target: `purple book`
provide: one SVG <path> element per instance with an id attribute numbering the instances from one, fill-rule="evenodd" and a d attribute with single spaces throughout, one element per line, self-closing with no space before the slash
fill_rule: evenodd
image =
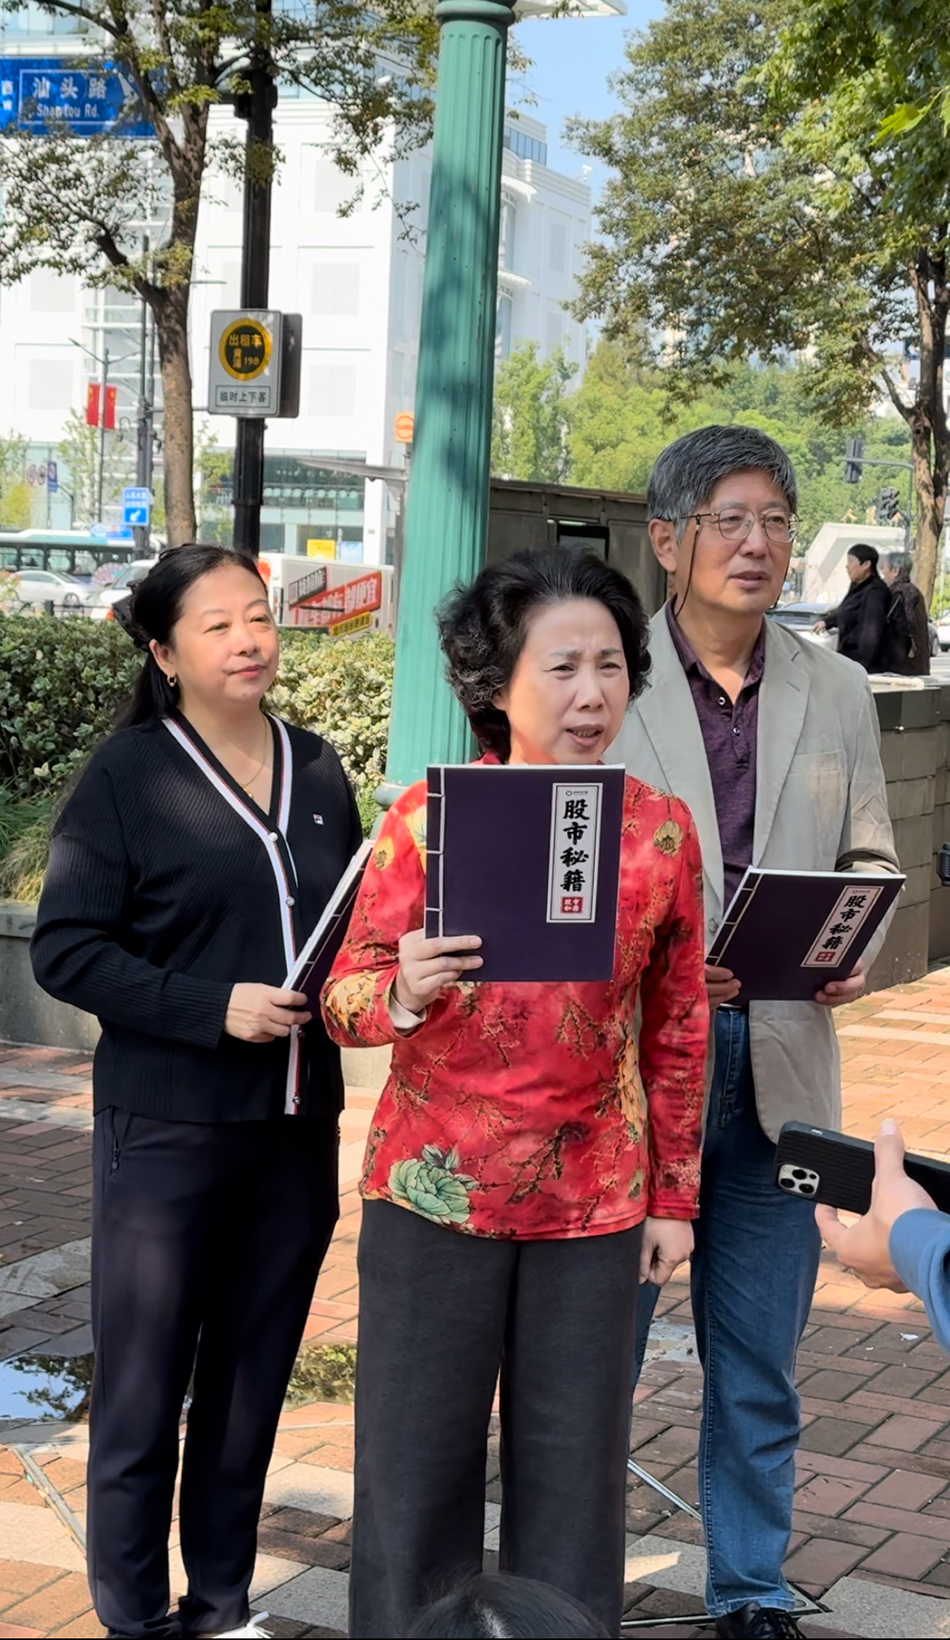
<path id="1" fill-rule="evenodd" d="M 320 993 L 344 939 L 372 846 L 370 840 L 364 840 L 349 864 L 332 895 L 320 919 L 286 979 L 285 988 L 306 994 L 312 1012 L 318 1016 L 320 1008 Z"/>
<path id="2" fill-rule="evenodd" d="M 482 982 L 608 981 L 613 972 L 625 772 L 622 766 L 472 765 L 430 767 L 428 772 L 427 853 L 425 930 L 428 936 L 474 934 L 481 936 L 483 967 L 466 977 Z"/>
<path id="3" fill-rule="evenodd" d="M 738 1000 L 809 1001 L 829 981 L 845 979 L 858 963 L 879 925 L 899 895 L 906 879 L 901 875 L 884 873 L 776 871 L 748 868 L 708 952 L 708 963 L 729 969 L 743 985 Z"/>

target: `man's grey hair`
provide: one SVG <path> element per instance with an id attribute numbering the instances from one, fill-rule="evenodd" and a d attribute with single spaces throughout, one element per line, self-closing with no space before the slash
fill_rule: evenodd
<path id="1" fill-rule="evenodd" d="M 689 517 L 704 508 L 717 484 L 732 473 L 753 469 L 764 471 L 784 496 L 792 514 L 797 510 L 797 486 L 793 465 L 782 447 L 764 432 L 744 424 L 707 426 L 682 436 L 664 449 L 653 465 L 648 484 L 648 517 L 670 521 L 678 520 L 677 539 L 681 537 Z"/>
<path id="2" fill-rule="evenodd" d="M 884 561 L 891 571 L 895 572 L 900 579 L 910 579 L 913 568 L 913 561 L 910 555 L 901 551 L 894 551 L 884 555 Z"/>

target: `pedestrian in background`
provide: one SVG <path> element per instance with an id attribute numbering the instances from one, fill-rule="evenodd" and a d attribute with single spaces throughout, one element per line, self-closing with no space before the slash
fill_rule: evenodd
<path id="1" fill-rule="evenodd" d="M 858 663 L 870 674 L 892 670 L 891 638 L 888 626 L 891 595 L 878 570 L 879 554 L 873 546 L 857 543 L 848 548 L 846 570 L 851 585 L 840 605 L 816 624 L 815 631 L 838 630 L 838 653 Z"/>
<path id="2" fill-rule="evenodd" d="M 614 973 L 610 983 L 470 984 L 480 965 L 478 937 L 425 938 L 426 786 L 415 783 L 389 810 L 367 869 L 345 942 L 323 993 L 332 1038 L 353 1046 L 393 1044 L 392 1067 L 372 1120 L 363 1171 L 354 1515 L 350 1583 L 351 1634 L 360 1639 L 406 1636 L 421 1607 L 483 1566 L 486 1443 L 497 1377 L 501 1368 L 502 1571 L 552 1584 L 586 1605 L 615 1634 L 622 1611 L 626 1476 L 635 1306 L 640 1273 L 664 1283 L 692 1245 L 708 1020 L 704 989 L 700 858 L 686 805 L 631 778 L 625 785 Z M 558 547 L 518 553 L 450 596 L 439 621 L 449 677 L 489 764 L 586 765 L 602 759 L 649 667 L 643 609 L 629 581 L 594 555 Z"/>
<path id="3" fill-rule="evenodd" d="M 891 594 L 888 621 L 891 644 L 891 670 L 906 675 L 930 675 L 930 629 L 927 608 L 923 595 L 911 579 L 913 563 L 909 553 L 893 552 L 886 555 L 882 562 L 882 576 Z"/>
<path id="4" fill-rule="evenodd" d="M 778 443 L 756 429 L 737 425 L 698 429 L 666 447 L 653 467 L 648 490 L 649 533 L 658 561 L 673 578 L 673 596 L 651 623 L 651 679 L 627 717 L 611 756 L 622 756 L 629 773 L 688 802 L 702 845 L 707 936 L 712 940 L 748 866 L 800 871 L 897 870 L 878 744 L 877 718 L 866 675 L 827 650 L 765 618 L 783 586 L 796 530 L 796 483 L 792 465 Z M 773 1179 L 774 1142 L 785 1120 L 835 1127 L 840 1121 L 840 1067 L 831 1009 L 860 995 L 864 970 L 817 992 L 813 1003 L 742 1002 L 740 974 L 709 965 L 705 973 L 714 1026 L 700 1202 L 692 1267 L 692 1304 L 704 1382 L 699 1454 L 699 1495 L 707 1548 L 707 1606 L 720 1636 L 783 1637 L 800 1633 L 790 1612 L 796 1600 L 782 1573 L 792 1526 L 795 1452 L 801 1430 L 794 1360 L 813 1296 L 820 1246 L 811 1206 L 777 1191 Z M 638 1359 L 642 1357 L 657 1290 L 648 1284 L 641 1298 Z"/>
<path id="5" fill-rule="evenodd" d="M 338 1118 L 343 1092 L 338 1050 L 283 980 L 362 837 L 356 805 L 338 757 L 324 739 L 266 715 L 261 702 L 278 669 L 278 635 L 256 564 L 223 548 L 188 545 L 165 554 L 133 593 L 132 622 L 146 659 L 125 724 L 94 753 L 55 825 L 32 951 L 36 979 L 50 994 L 98 1016 L 103 1029 L 94 1060 L 92 1319 L 95 1353 L 88 1483 L 89 1582 L 98 1617 L 112 1636 L 150 1637 L 261 1633 L 247 1618 L 258 1518 L 277 1422 L 321 1263 L 337 1217 Z M 180 1492 L 180 1542 L 189 1587 L 177 1613 L 169 1613 L 168 1541 L 179 1452 L 179 1420 L 193 1374 Z"/>

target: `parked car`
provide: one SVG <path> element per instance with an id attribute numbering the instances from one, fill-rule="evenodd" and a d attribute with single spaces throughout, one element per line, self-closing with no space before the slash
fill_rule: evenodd
<path id="1" fill-rule="evenodd" d="M 125 565 L 107 585 L 92 588 L 86 600 L 86 612 L 94 619 L 105 619 L 115 604 L 128 595 L 133 585 L 142 579 L 152 567 L 155 560 L 141 560 Z"/>
<path id="2" fill-rule="evenodd" d="M 940 650 L 945 652 L 950 649 L 950 610 L 945 610 L 937 619 L 935 625 Z"/>
<path id="3" fill-rule="evenodd" d="M 21 603 L 28 605 L 43 605 L 52 602 L 57 609 L 78 610 L 84 605 L 88 591 L 83 583 L 69 576 L 37 568 L 27 567 L 15 573 L 13 578 Z"/>
<path id="4" fill-rule="evenodd" d="M 769 618 L 804 637 L 826 647 L 836 647 L 836 633 L 822 632 L 815 632 L 814 627 L 827 615 L 830 605 L 816 603 L 791 603 L 777 606 L 768 612 Z"/>

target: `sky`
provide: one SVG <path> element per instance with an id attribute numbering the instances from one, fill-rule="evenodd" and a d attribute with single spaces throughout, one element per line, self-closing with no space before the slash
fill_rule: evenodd
<path id="1" fill-rule="evenodd" d="M 572 177 L 581 177 L 584 158 L 561 143 L 561 132 L 565 119 L 577 115 L 587 118 L 601 118 L 618 105 L 606 87 L 609 76 L 623 65 L 625 35 L 644 27 L 664 10 L 662 0 L 628 0 L 626 17 L 527 19 L 517 27 L 517 43 L 534 62 L 524 82 L 536 99 L 533 106 L 517 95 L 521 87 L 510 86 L 509 105 L 524 107 L 524 112 L 548 125 L 548 166 Z M 587 179 L 596 192 L 606 173 L 602 166 L 593 166 Z"/>

